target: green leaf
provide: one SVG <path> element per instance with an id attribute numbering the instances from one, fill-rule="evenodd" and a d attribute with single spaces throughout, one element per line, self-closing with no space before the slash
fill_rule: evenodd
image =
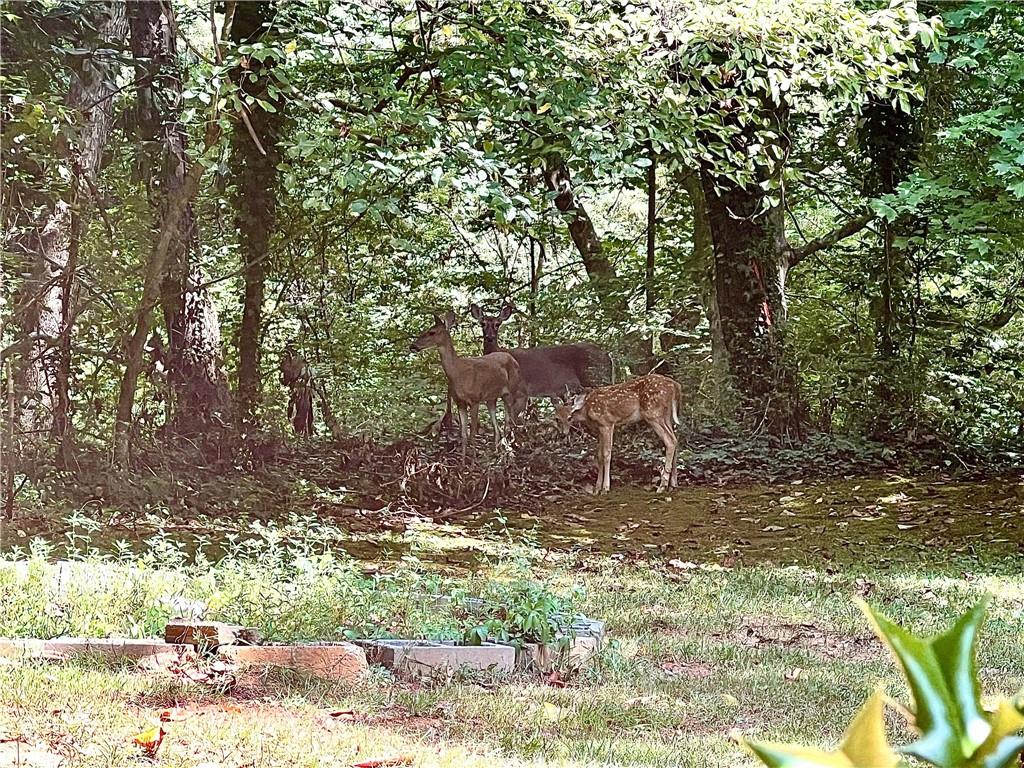
<path id="1" fill-rule="evenodd" d="M 988 737 L 972 757 L 971 765 L 981 768 L 1010 768 L 1017 763 L 1017 757 L 1024 749 L 1024 737 L 1014 735 L 1024 729 L 1024 713 L 1020 706 L 1004 698 L 988 718 L 991 729 Z"/>
<path id="2" fill-rule="evenodd" d="M 818 749 L 789 745 L 749 742 L 748 746 L 769 768 L 896 768 L 900 763 L 900 759 L 890 746 L 885 731 L 883 713 L 883 695 L 877 691 L 864 705 L 849 727 L 840 746 L 836 751 L 828 752 Z"/>
<path id="3" fill-rule="evenodd" d="M 921 734 L 919 739 L 905 748 L 905 752 L 942 768 L 952 768 L 969 765 L 972 757 L 989 736 L 992 729 L 980 705 L 974 653 L 977 635 L 984 616 L 986 601 L 982 601 L 973 610 L 962 616 L 950 630 L 931 638 L 918 638 L 861 602 L 861 606 L 874 625 L 879 636 L 890 648 L 901 666 L 913 696 L 916 725 Z"/>

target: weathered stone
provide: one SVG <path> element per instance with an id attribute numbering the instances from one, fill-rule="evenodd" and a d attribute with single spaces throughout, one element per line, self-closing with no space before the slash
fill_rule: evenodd
<path id="1" fill-rule="evenodd" d="M 542 671 L 549 671 L 557 666 L 563 665 L 579 668 L 590 662 L 599 652 L 603 644 L 605 633 L 605 625 L 603 621 L 590 619 L 584 616 L 578 616 L 571 625 L 558 633 L 556 641 L 548 645 L 532 643 L 527 644 L 517 652 L 516 665 L 519 669 L 538 669 Z"/>
<path id="2" fill-rule="evenodd" d="M 254 636 L 258 639 L 258 633 L 252 629 L 220 622 L 183 620 L 173 620 L 165 625 L 165 633 L 164 638 L 166 642 L 176 644 L 185 644 L 210 649 L 225 645 L 232 645 L 240 642 L 244 644 L 253 642 L 247 638 Z"/>
<path id="3" fill-rule="evenodd" d="M 292 645 L 262 645 L 258 646 L 230 645 L 219 647 L 219 655 L 242 665 L 261 665 L 291 668 L 331 680 L 353 683 L 364 677 L 368 669 L 366 654 L 363 649 L 348 642 Z"/>
<path id="4" fill-rule="evenodd" d="M 392 669 L 398 672 L 418 676 L 441 670 L 455 671 L 460 670 L 485 671 L 507 674 L 513 671 L 515 663 L 515 649 L 510 646 L 488 643 L 479 646 L 457 645 L 453 643 L 413 640 L 385 640 L 359 641 L 366 650 L 369 661 Z"/>
<path id="5" fill-rule="evenodd" d="M 92 654 L 112 659 L 119 658 L 139 659 L 175 651 L 175 646 L 156 639 L 98 638 L 57 638 L 49 640 L 25 639 L 0 639 L 0 656 L 11 658 L 20 658 L 63 659 Z"/>

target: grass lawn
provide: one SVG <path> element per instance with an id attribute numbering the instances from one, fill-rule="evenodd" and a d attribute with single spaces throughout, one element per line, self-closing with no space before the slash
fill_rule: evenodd
<path id="1" fill-rule="evenodd" d="M 844 542 L 809 540 L 808 548 L 844 549 L 844 558 L 804 558 L 792 565 L 762 544 L 757 558 L 715 551 L 658 554 L 553 544 L 539 528 L 525 540 L 507 528 L 470 537 L 463 530 L 419 525 L 404 533 L 401 552 L 416 552 L 425 562 L 401 565 L 427 574 L 451 570 L 446 553 L 470 543 L 488 554 L 471 568 L 470 584 L 526 571 L 559 592 L 581 587 L 584 612 L 607 621 L 612 642 L 595 666 L 567 676 L 565 688 L 548 684 L 542 675 L 401 682 L 380 671 L 354 689 L 280 671 L 246 671 L 226 690 L 127 665 L 115 669 L 88 662 L 65 664 L 0 663 L 0 766 L 98 766 L 151 765 L 132 744 L 132 736 L 156 723 L 160 710 L 177 708 L 155 762 L 170 767 L 344 766 L 380 759 L 407 759 L 420 766 L 534 765 L 753 766 L 736 741 L 737 736 L 833 744 L 863 699 L 879 685 L 900 702 L 908 700 L 896 670 L 851 598 L 860 596 L 916 631 L 939 630 L 987 593 L 993 596 L 980 647 L 979 665 L 986 694 L 1013 694 L 1024 685 L 1024 560 L 1005 548 L 965 547 L 954 535 L 928 545 L 928 531 L 907 530 L 907 552 L 867 537 L 858 547 L 843 527 Z M 231 575 L 214 584 L 195 569 L 186 578 L 151 563 L 126 580 L 123 565 L 92 559 L 81 567 L 93 570 L 72 608 L 50 595 L 53 607 L 33 602 L 48 568 L 38 560 L 28 568 L 0 567 L 0 590 L 6 634 L 24 627 L 90 627 L 97 635 L 116 627 L 143 635 L 161 619 L 154 606 L 162 592 L 209 596 L 237 595 L 245 583 L 265 598 L 265 610 L 277 600 L 298 600 L 299 618 L 276 606 L 281 631 L 312 632 L 301 618 L 328 626 L 348 618 L 338 584 L 307 605 L 295 584 L 272 586 L 281 577 L 267 561 L 230 563 Z M 894 742 L 906 741 L 906 727 L 895 717 L 890 724 Z M 377 561 L 348 567 L 386 572 L 397 564 Z M 666 511 L 643 512 L 672 526 Z M 40 620 L 28 615 L 40 610 L 59 614 Z M 331 719 L 327 713 L 349 710 L 354 714 Z M 245 618 L 260 617 L 257 601 Z M 427 621 L 413 610 L 405 621 Z M 791 531 L 778 537 L 792 547 Z"/>

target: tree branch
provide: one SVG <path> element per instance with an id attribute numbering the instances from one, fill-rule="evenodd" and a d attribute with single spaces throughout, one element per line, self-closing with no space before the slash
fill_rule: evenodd
<path id="1" fill-rule="evenodd" d="M 865 228 L 875 217 L 875 212 L 867 212 L 849 221 L 828 233 L 810 241 L 800 248 L 789 248 L 789 266 L 792 268 L 810 256 L 822 250 L 829 248 L 845 238 L 849 237 Z"/>

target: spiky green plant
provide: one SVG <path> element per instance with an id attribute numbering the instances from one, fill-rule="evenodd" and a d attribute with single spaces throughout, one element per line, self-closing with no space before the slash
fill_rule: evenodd
<path id="1" fill-rule="evenodd" d="M 759 759 L 772 768 L 895 768 L 908 765 L 903 756 L 910 756 L 940 768 L 1012 768 L 1024 748 L 1024 701 L 1002 698 L 990 712 L 982 708 L 976 667 L 975 648 L 987 601 L 982 601 L 945 632 L 930 638 L 917 637 L 865 604 L 859 603 L 879 636 L 890 649 L 900 666 L 912 694 L 914 725 L 919 735 L 916 741 L 897 750 L 889 744 L 883 719 L 884 697 L 880 692 L 870 698 L 848 728 L 840 746 L 833 751 L 793 745 L 752 742 L 747 744 Z"/>

